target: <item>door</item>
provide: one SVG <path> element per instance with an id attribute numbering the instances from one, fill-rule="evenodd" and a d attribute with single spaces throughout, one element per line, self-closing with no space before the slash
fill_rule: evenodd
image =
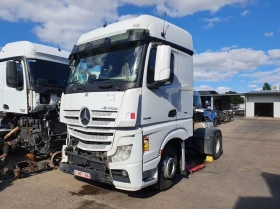
<path id="1" fill-rule="evenodd" d="M 157 48 L 152 46 L 148 52 L 149 56 L 148 58 L 147 69 L 144 75 L 143 81 L 142 94 L 142 106 L 141 123 L 142 125 L 153 124 L 171 121 L 175 121 L 177 118 L 177 113 L 178 99 L 177 101 L 178 94 L 178 90 L 177 69 L 177 52 L 172 51 L 171 55 L 170 64 L 170 76 L 169 80 L 161 84 L 158 89 L 152 88 L 148 88 L 147 85 L 154 83 L 154 74 Z"/>
<path id="2" fill-rule="evenodd" d="M 271 117 L 273 117 L 274 108 L 273 107 L 273 103 L 255 103 L 255 116 Z"/>
<path id="3" fill-rule="evenodd" d="M 27 96 L 26 83 L 24 78 L 26 78 L 25 71 L 26 68 L 24 64 L 23 60 L 19 59 L 15 60 L 9 60 L 5 62 L 3 62 L 4 64 L 3 76 L 4 80 L 3 83 L 2 104 L 2 108 L 4 112 L 9 112 L 16 113 L 27 114 L 28 110 L 27 109 Z M 13 85 L 8 78 L 10 73 L 10 69 L 7 64 L 8 61 L 12 61 L 16 62 L 17 72 L 17 85 L 16 87 L 13 82 Z"/>

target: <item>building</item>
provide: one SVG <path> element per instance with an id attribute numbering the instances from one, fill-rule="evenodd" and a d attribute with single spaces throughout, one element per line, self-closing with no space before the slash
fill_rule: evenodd
<path id="1" fill-rule="evenodd" d="M 246 109 L 245 114 L 246 117 L 253 117 L 258 116 L 280 118 L 280 89 L 279 91 L 277 87 L 276 89 L 278 90 L 270 90 L 252 91 L 244 94 L 246 97 L 245 101 L 245 105 Z"/>
<path id="2" fill-rule="evenodd" d="M 201 97 L 202 107 L 207 109 L 208 108 L 215 109 L 213 110 L 218 110 L 222 111 L 223 110 L 227 110 L 231 109 L 231 107 L 230 100 L 231 96 L 235 96 L 240 95 L 238 96 L 243 96 L 243 94 L 220 94 L 213 90 L 208 90 L 210 91 L 197 91 L 199 92 Z"/>

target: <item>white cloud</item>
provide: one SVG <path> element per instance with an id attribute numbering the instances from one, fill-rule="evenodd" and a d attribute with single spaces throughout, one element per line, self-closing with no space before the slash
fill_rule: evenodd
<path id="1" fill-rule="evenodd" d="M 233 76 L 237 74 L 237 72 L 232 72 L 234 71 L 228 72 L 222 72 L 206 70 L 195 69 L 194 72 L 194 80 L 205 81 L 210 81 L 212 82 L 217 81 L 226 80 L 233 77 Z"/>
<path id="2" fill-rule="evenodd" d="M 44 42 L 54 44 L 58 43 L 62 48 L 71 49 L 78 39 L 81 34 L 102 26 L 109 15 L 111 14 L 109 23 L 135 16 L 133 15 L 126 15 L 119 17 L 118 9 L 124 5 L 129 4 L 140 6 L 151 6 L 155 8 L 155 12 L 159 14 L 163 14 L 165 10 L 170 17 L 180 17 L 193 14 L 197 12 L 204 11 L 216 12 L 225 6 L 234 5 L 246 5 L 249 0 L 210 0 L 205 3 L 204 0 L 191 0 L 187 1 L 175 0 L 99 0 L 92 1 L 92 0 L 77 1 L 73 0 L 50 0 L 46 1 L 28 0 L 0 0 L 0 20 L 12 22 L 28 22 L 35 23 L 36 25 L 33 30 L 40 40 Z"/>
<path id="3" fill-rule="evenodd" d="M 82 33 L 87 32 L 103 25 L 109 14 L 111 14 L 110 21 L 116 21 L 118 17 L 117 10 L 119 6 L 119 2 L 115 0 L 95 0 L 95 4 L 90 0 L 79 1 L 71 0 L 56 0 L 42 1 L 38 2 L 37 0 L 8 0 L 10 1 L 0 0 L 0 19 L 13 22 L 20 21 L 36 23 L 36 25 L 33 31 L 39 38 L 41 41 L 54 44 L 58 43 L 62 48 L 71 49 Z"/>
<path id="4" fill-rule="evenodd" d="M 204 21 L 209 23 L 205 26 L 203 27 L 207 29 L 209 28 L 212 28 L 214 25 L 214 23 L 221 22 L 229 21 L 232 17 L 233 16 L 227 16 L 229 17 L 221 18 L 217 17 L 213 18 L 205 18 Z"/>
<path id="5" fill-rule="evenodd" d="M 216 12 L 222 8 L 226 6 L 233 5 L 238 5 L 236 4 L 242 5 L 247 4 L 248 0 L 210 0 L 206 1 L 202 0 L 190 0 L 186 1 L 178 0 L 162 0 L 161 3 L 158 3 L 156 7 L 157 12 L 162 14 L 166 11 L 167 14 L 172 17 L 181 17 L 187 15 L 191 15 L 199 11 L 210 11 L 212 14 Z M 159 2 L 160 1 L 153 0 L 149 1 L 154 4 L 155 2 Z M 134 2 L 134 0 L 126 0 L 124 1 Z M 149 0 L 145 0 L 146 3 Z M 141 2 L 144 0 L 140 1 Z"/>
<path id="6" fill-rule="evenodd" d="M 280 79 L 280 68 L 277 68 L 273 70 L 260 71 L 254 72 L 250 74 L 242 74 L 238 76 L 250 78 L 253 79 L 250 83 L 253 84 L 265 84 L 263 83 L 267 82 L 273 85 L 279 83 Z"/>
<path id="7" fill-rule="evenodd" d="M 207 85 L 202 85 L 198 87 L 195 87 L 195 90 L 198 91 L 203 91 L 206 90 L 204 91 L 209 90 L 215 90 L 213 88 Z"/>
<path id="8" fill-rule="evenodd" d="M 217 51 L 207 51 L 194 55 L 194 79 L 201 81 L 220 81 L 229 79 L 241 72 L 250 71 L 250 72 L 262 66 L 275 65 L 280 65 L 280 49 L 272 49 L 267 52 L 260 50 L 256 50 L 249 48 L 237 48 L 237 44 L 229 47 L 224 47 Z M 253 74 L 244 73 L 239 76 L 244 77 L 252 76 Z M 259 72 L 260 76 L 266 76 L 269 72 Z M 258 74 L 254 74 L 255 76 L 259 76 Z M 275 69 L 273 73 L 276 73 Z"/>
<path id="9" fill-rule="evenodd" d="M 269 56 L 273 58 L 278 59 L 280 58 L 280 49 L 272 49 L 274 50 L 269 50 L 268 53 Z"/>
<path id="10" fill-rule="evenodd" d="M 257 91 L 261 91 L 263 89 L 261 88 L 257 88 L 253 90 Z"/>
<path id="11" fill-rule="evenodd" d="M 229 51 L 230 50 L 238 47 L 238 45 L 233 45 L 229 47 L 223 47 L 222 46 L 221 51 Z"/>
<path id="12" fill-rule="evenodd" d="M 215 90 L 217 92 L 221 94 L 225 94 L 224 93 L 229 91 L 232 89 L 229 87 L 219 87 L 215 89 L 213 87 L 206 85 L 201 85 L 198 87 L 193 88 L 197 91 L 211 91 Z"/>
<path id="13" fill-rule="evenodd" d="M 263 34 L 265 35 L 263 36 L 270 37 L 274 36 L 274 32 L 267 32 Z"/>
<path id="14" fill-rule="evenodd" d="M 247 85 L 248 88 L 257 88 L 257 85 L 251 84 L 253 85 Z"/>
<path id="15" fill-rule="evenodd" d="M 252 11 L 248 10 L 244 10 L 241 14 L 241 16 L 246 16 Z"/>
<path id="16" fill-rule="evenodd" d="M 233 49 L 226 51 L 221 50 L 214 52 L 209 51 L 202 53 L 194 55 L 194 65 L 196 69 L 203 70 L 210 70 L 223 71 L 225 72 L 230 71 L 253 70 L 262 65 L 268 62 L 269 57 L 264 51 L 260 50 L 254 50 L 250 48 L 240 48 L 238 49 Z"/>
<path id="17" fill-rule="evenodd" d="M 225 94 L 225 92 L 227 92 L 231 90 L 231 88 L 227 87 L 219 87 L 216 89 L 216 93 L 217 92 L 220 94 Z"/>

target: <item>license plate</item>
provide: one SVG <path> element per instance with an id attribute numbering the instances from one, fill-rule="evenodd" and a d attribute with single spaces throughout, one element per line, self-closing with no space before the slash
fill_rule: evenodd
<path id="1" fill-rule="evenodd" d="M 74 170 L 74 175 L 77 176 L 89 179 L 91 179 L 91 174 L 84 172 L 76 170 Z"/>

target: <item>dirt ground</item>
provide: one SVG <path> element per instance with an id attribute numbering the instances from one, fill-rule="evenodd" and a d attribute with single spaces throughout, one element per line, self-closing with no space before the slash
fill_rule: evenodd
<path id="1" fill-rule="evenodd" d="M 233 121 L 219 126 L 222 131 L 223 137 L 224 155 L 217 161 L 206 164 L 206 168 L 189 176 L 178 176 L 176 186 L 165 192 L 157 193 L 148 188 L 142 190 L 138 192 L 128 192 L 116 190 L 112 187 L 76 178 L 71 175 L 65 174 L 58 170 L 50 171 L 26 178 L 17 180 L 10 179 L 0 182 L 0 208 L 6 209 L 23 208 L 33 209 L 44 208 L 72 208 L 78 208 L 82 209 L 93 208 L 99 209 L 104 208 L 131 208 L 136 209 L 141 208 L 159 208 L 163 209 L 168 208 L 176 209 L 189 208 L 212 208 L 216 209 L 235 208 L 233 209 L 250 208 L 280 208 L 280 128 L 279 130 L 280 120 L 264 118 L 245 119 L 241 117 L 237 118 Z"/>

